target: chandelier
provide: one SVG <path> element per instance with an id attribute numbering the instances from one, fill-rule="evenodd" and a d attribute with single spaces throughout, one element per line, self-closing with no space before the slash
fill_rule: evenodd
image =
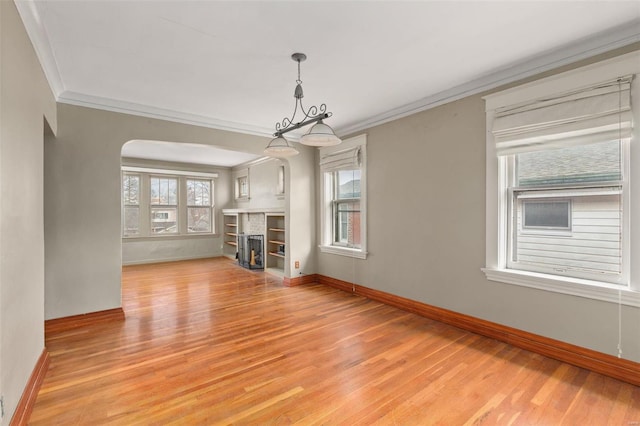
<path id="1" fill-rule="evenodd" d="M 324 119 L 331 117 L 332 113 L 326 111 L 326 105 L 322 104 L 318 107 L 314 105 L 307 110 L 303 107 L 302 100 L 303 96 L 302 81 L 300 77 L 300 63 L 306 59 L 306 55 L 302 53 L 294 53 L 291 57 L 298 65 L 298 77 L 296 81 L 296 86 L 294 91 L 295 105 L 293 113 L 290 118 L 286 117 L 275 125 L 276 132 L 273 134 L 274 138 L 269 143 L 264 151 L 265 155 L 273 157 L 288 157 L 299 154 L 298 152 L 283 135 L 286 133 L 313 123 L 315 123 L 306 134 L 301 137 L 299 143 L 310 146 L 327 146 L 336 145 L 342 142 L 335 134 L 332 128 L 323 122 Z M 302 116 L 299 122 L 294 121 L 299 110 Z"/>

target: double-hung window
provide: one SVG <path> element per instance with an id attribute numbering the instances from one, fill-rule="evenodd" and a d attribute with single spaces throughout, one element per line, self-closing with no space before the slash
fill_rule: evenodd
<path id="1" fill-rule="evenodd" d="M 640 233 L 632 227 L 632 207 L 640 205 L 638 186 L 640 179 L 631 173 L 631 169 L 640 168 L 638 150 L 633 141 L 633 121 L 638 112 L 630 100 L 639 93 L 634 76 L 639 72 L 639 54 L 635 53 L 518 87 L 486 97 L 487 107 L 487 261 L 485 271 L 487 279 L 604 300 L 619 301 L 634 305 L 640 304 L 640 269 L 630 261 L 632 250 L 640 250 Z"/>
<path id="2" fill-rule="evenodd" d="M 122 176 L 122 231 L 124 237 L 177 236 L 199 234 L 210 234 L 214 232 L 214 215 L 213 202 L 215 173 L 192 172 L 124 166 Z"/>
<path id="3" fill-rule="evenodd" d="M 123 177 L 122 196 L 123 200 L 123 236 L 134 236 L 139 234 L 140 212 L 140 175 L 136 174 L 124 174 Z"/>
<path id="4" fill-rule="evenodd" d="M 343 142 L 340 146 L 323 148 L 320 151 L 320 169 L 322 177 L 322 221 L 321 225 L 322 239 L 320 247 L 321 251 L 330 253 L 362 258 L 366 258 L 366 151 L 366 136 L 361 136 Z"/>
<path id="5" fill-rule="evenodd" d="M 150 192 L 151 234 L 169 234 L 178 232 L 178 179 L 174 177 L 170 177 L 150 176 Z"/>
<path id="6" fill-rule="evenodd" d="M 187 225 L 189 233 L 211 232 L 212 226 L 211 180 L 199 179 L 191 179 L 187 178 L 186 182 L 187 192 L 187 213 L 188 221 Z"/>

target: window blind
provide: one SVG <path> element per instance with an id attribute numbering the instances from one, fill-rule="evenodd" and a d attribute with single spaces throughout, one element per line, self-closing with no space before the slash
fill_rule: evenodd
<path id="1" fill-rule="evenodd" d="M 323 155 L 320 160 L 320 167 L 322 172 L 328 172 L 340 170 L 344 170 L 359 169 L 361 165 L 361 152 L 360 147 L 357 147 L 346 150 Z"/>
<path id="2" fill-rule="evenodd" d="M 497 155 L 507 155 L 533 151 L 602 142 L 630 137 L 632 131 L 631 82 L 634 76 L 627 76 L 604 82 L 599 84 L 550 97 L 496 109 L 492 131 L 495 143 Z"/>

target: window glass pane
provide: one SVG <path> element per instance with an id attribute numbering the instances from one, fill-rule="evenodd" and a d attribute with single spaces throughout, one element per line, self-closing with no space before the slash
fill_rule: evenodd
<path id="1" fill-rule="evenodd" d="M 151 231 L 153 234 L 170 233 L 177 233 L 177 208 L 167 208 L 159 207 L 151 209 Z"/>
<path id="2" fill-rule="evenodd" d="M 622 180 L 621 153 L 621 143 L 617 141 L 607 142 L 542 151 L 531 152 L 517 155 L 517 185 L 522 187 L 529 186 L 555 185 Z"/>
<path id="3" fill-rule="evenodd" d="M 188 210 L 188 232 L 211 232 L 211 208 L 203 207 L 195 208 L 191 206 Z"/>
<path id="4" fill-rule="evenodd" d="M 210 192 L 211 182 L 208 180 L 199 180 L 187 179 L 187 201 L 188 205 L 193 206 L 211 206 L 210 196 Z"/>
<path id="5" fill-rule="evenodd" d="M 248 184 L 248 178 L 247 176 L 238 177 L 236 182 L 237 188 L 237 197 L 247 197 L 249 189 Z"/>
<path id="6" fill-rule="evenodd" d="M 361 194 L 360 186 L 361 172 L 358 168 L 358 170 L 344 170 L 336 172 L 337 176 L 337 199 L 359 198 Z"/>
<path id="7" fill-rule="evenodd" d="M 277 194 L 284 194 L 285 190 L 285 173 L 284 166 L 279 166 L 278 169 L 278 183 Z"/>
<path id="8" fill-rule="evenodd" d="M 357 248 L 361 246 L 360 206 L 360 201 L 354 202 L 346 202 L 336 203 L 336 215 L 335 238 L 334 242 Z"/>
<path id="9" fill-rule="evenodd" d="M 123 223 L 124 229 L 123 231 L 124 235 L 135 235 L 139 234 L 139 207 L 135 206 L 124 206 L 124 216 Z"/>
<path id="10" fill-rule="evenodd" d="M 150 177 L 150 193 L 151 199 L 150 203 L 153 205 L 177 205 L 177 193 L 178 183 L 176 178 L 166 178 Z"/>
<path id="11" fill-rule="evenodd" d="M 523 226 L 526 228 L 547 228 L 570 229 L 570 201 L 523 201 L 523 207 L 524 221 Z"/>
<path id="12" fill-rule="evenodd" d="M 606 281 L 608 275 L 613 279 L 622 272 L 623 225 L 622 216 L 622 197 L 618 194 L 603 195 L 596 192 L 592 195 L 586 194 L 571 197 L 569 202 L 566 197 L 541 201 L 520 200 L 515 203 L 514 232 L 511 254 L 514 268 L 555 274 L 580 277 L 580 274 L 596 274 Z M 528 223 L 535 224 L 538 228 L 524 226 Z M 569 219 L 564 218 L 565 214 L 570 215 Z"/>
<path id="13" fill-rule="evenodd" d="M 123 196 L 123 205 L 138 205 L 139 203 L 140 177 L 136 175 L 123 175 L 123 186 L 122 190 Z"/>

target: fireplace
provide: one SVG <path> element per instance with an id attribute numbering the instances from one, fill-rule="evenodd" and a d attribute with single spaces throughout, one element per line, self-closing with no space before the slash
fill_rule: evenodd
<path id="1" fill-rule="evenodd" d="M 238 261 L 241 266 L 250 269 L 264 269 L 264 265 L 263 260 L 264 260 L 263 251 L 264 235 L 252 235 L 240 234 L 238 237 Z"/>

